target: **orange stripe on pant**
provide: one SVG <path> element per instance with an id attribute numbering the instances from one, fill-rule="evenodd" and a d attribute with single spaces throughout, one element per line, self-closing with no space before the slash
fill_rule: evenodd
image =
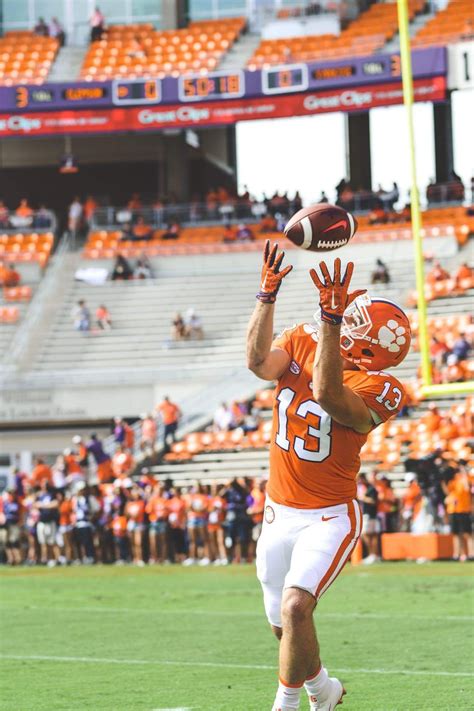
<path id="1" fill-rule="evenodd" d="M 318 599 L 321 594 L 323 589 L 334 574 L 341 560 L 348 549 L 348 548 L 353 546 L 356 535 L 357 521 L 355 509 L 356 504 L 352 501 L 347 504 L 350 523 L 350 530 L 344 539 L 330 565 L 320 582 L 315 592 L 315 597 Z M 333 578 L 335 579 L 339 573 Z M 341 566 L 342 571 L 343 566 Z"/>

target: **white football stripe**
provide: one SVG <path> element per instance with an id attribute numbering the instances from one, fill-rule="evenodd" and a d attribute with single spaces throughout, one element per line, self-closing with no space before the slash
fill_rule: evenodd
<path id="1" fill-rule="evenodd" d="M 122 665 L 148 665 L 165 666 L 169 665 L 176 666 L 220 668 L 276 671 L 276 665 L 230 663 L 214 662 L 184 661 L 156 660 L 121 659 L 113 658 L 99 658 L 76 656 L 34 655 L 13 655 L 0 653 L 0 659 L 6 660 L 31 661 L 47 661 L 60 662 Z M 353 674 L 378 674 L 438 677 L 474 677 L 474 673 L 465 671 L 458 671 L 454 672 L 439 670 L 410 670 L 371 668 L 333 668 L 334 672 Z"/>
<path id="2" fill-rule="evenodd" d="M 355 529 L 354 536 L 341 558 L 333 573 L 321 590 L 319 594 L 319 599 L 332 583 L 339 573 L 354 548 L 361 533 L 361 517 L 359 505 L 355 499 L 351 502 L 354 509 L 355 517 Z"/>
<path id="3" fill-rule="evenodd" d="M 309 248 L 311 244 L 313 235 L 311 222 L 309 216 L 305 216 L 301 221 L 301 225 L 303 230 L 304 238 L 301 247 L 305 249 Z"/>
<path id="4" fill-rule="evenodd" d="M 349 220 L 350 226 L 350 235 L 349 239 L 351 239 L 353 237 L 355 230 L 355 222 L 353 217 L 351 213 L 348 212 L 347 215 Z"/>

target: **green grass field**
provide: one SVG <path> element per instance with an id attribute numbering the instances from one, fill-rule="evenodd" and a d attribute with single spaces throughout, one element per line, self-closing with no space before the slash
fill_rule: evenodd
<path id="1" fill-rule="evenodd" d="M 270 711 L 276 686 L 277 643 L 270 634 L 264 616 L 260 591 L 253 566 L 211 569 L 99 567 L 58 569 L 2 569 L 0 593 L 1 625 L 1 673 L 0 708 L 4 711 L 80 710 L 149 711 L 160 709 L 192 709 L 196 711 Z M 320 603 L 316 618 L 325 666 L 345 682 L 348 693 L 344 701 L 344 711 L 401 711 L 474 709 L 473 636 L 473 565 L 434 563 L 430 564 L 386 564 L 346 569 Z M 300 708 L 308 709 L 305 698 Z"/>

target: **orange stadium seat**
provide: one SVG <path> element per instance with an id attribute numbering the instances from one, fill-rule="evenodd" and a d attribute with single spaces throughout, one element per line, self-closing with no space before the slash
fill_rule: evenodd
<path id="1" fill-rule="evenodd" d="M 338 35 L 331 34 L 262 40 L 247 65 L 249 69 L 253 70 L 278 64 L 324 59 L 335 59 L 346 56 L 361 56 L 370 54 L 382 48 L 384 44 L 394 36 L 398 30 L 397 3 L 379 3 L 373 5 L 352 22 Z M 423 8 L 424 4 L 423 0 L 409 0 L 409 15 L 411 21 Z"/>
<path id="2" fill-rule="evenodd" d="M 59 48 L 59 41 L 55 38 L 38 36 L 31 32 L 10 31 L 0 38 L 0 86 L 9 86 L 20 83 L 31 84 L 41 84 L 46 80 Z"/>
<path id="3" fill-rule="evenodd" d="M 472 40 L 474 37 L 474 9 L 471 0 L 451 0 L 445 8 L 441 10 L 423 27 L 418 32 L 412 40 L 412 46 L 419 47 L 434 45 L 444 45 L 462 40 Z"/>
<path id="4" fill-rule="evenodd" d="M 32 290 L 30 286 L 19 286 L 17 287 L 4 287 L 3 292 L 3 297 L 5 301 L 11 302 L 26 301 L 30 301 L 32 294 Z"/>
<path id="5" fill-rule="evenodd" d="M 0 324 L 12 324 L 17 322 L 19 318 L 19 311 L 18 307 L 7 306 L 9 307 L 0 307 Z"/>
<path id="6" fill-rule="evenodd" d="M 43 268 L 48 261 L 54 244 L 54 237 L 53 233 L 38 234 L 39 233 L 18 233 L 16 234 L 0 234 L 0 258 L 7 262 L 22 262 L 37 261 Z"/>
<path id="7" fill-rule="evenodd" d="M 80 77 L 86 81 L 103 80 L 121 76 L 131 78 L 158 76 L 177 76 L 182 73 L 206 73 L 215 69 L 226 52 L 238 38 L 245 26 L 245 18 L 228 18 L 219 20 L 208 20 L 191 23 L 188 27 L 178 30 L 157 31 L 149 24 L 111 26 L 101 40 L 91 44 L 82 67 Z"/>

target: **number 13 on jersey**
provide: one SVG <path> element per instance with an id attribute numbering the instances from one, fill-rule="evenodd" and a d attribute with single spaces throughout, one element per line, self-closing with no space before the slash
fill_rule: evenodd
<path id="1" fill-rule="evenodd" d="M 312 398 L 299 403 L 295 413 L 302 421 L 307 420 L 310 414 L 317 418 L 317 426 L 307 425 L 305 438 L 294 436 L 293 449 L 299 459 L 315 463 L 324 461 L 331 454 L 331 433 L 332 421 L 330 416 Z M 278 430 L 276 436 L 276 444 L 284 450 L 289 452 L 291 444 L 288 435 L 288 412 L 296 395 L 295 391 L 287 387 L 281 390 L 277 397 L 278 404 Z M 314 445 L 308 449 L 307 445 Z"/>

